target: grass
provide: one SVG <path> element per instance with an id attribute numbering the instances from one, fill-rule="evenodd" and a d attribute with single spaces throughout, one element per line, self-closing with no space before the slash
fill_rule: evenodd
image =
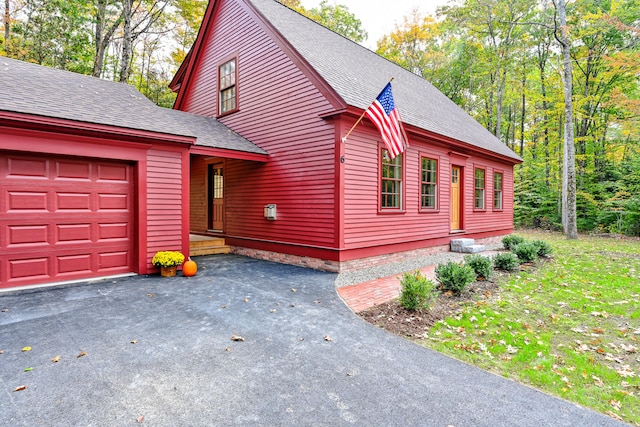
<path id="1" fill-rule="evenodd" d="M 580 236 L 579 241 L 568 241 L 560 234 L 536 232 L 517 233 L 529 240 L 540 239 L 550 243 L 554 251 L 552 260 L 498 279 L 501 291 L 495 297 L 469 304 L 456 316 L 437 323 L 421 343 L 426 346 L 472 364 L 632 424 L 640 425 L 640 241 L 636 240 Z"/>

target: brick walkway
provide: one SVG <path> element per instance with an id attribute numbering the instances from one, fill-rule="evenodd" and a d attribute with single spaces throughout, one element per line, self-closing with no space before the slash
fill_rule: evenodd
<path id="1" fill-rule="evenodd" d="M 369 308 L 389 301 L 399 296 L 401 288 L 400 279 L 403 275 L 401 274 L 391 276 L 377 279 L 353 285 L 344 286 L 337 289 L 338 294 L 351 309 L 357 313 L 365 310 Z M 419 269 L 423 276 L 436 282 L 435 270 L 436 265 L 431 265 Z M 454 253 L 450 253 L 452 261 L 461 261 L 464 254 Z M 486 251 L 480 254 L 487 257 L 496 254 L 496 251 Z"/>

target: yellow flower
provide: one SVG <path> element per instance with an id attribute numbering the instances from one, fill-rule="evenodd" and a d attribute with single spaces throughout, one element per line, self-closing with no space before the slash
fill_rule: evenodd
<path id="1" fill-rule="evenodd" d="M 155 254 L 152 260 L 152 264 L 157 267 L 169 267 L 181 265 L 185 259 L 184 255 L 178 251 L 160 251 Z"/>

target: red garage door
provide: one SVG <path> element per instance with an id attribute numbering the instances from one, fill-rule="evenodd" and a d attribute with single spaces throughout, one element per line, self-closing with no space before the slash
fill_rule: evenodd
<path id="1" fill-rule="evenodd" d="M 123 273 L 133 272 L 134 195 L 133 168 L 130 164 L 91 159 L 66 158 L 51 156 L 39 156 L 0 152 L 0 287 L 9 287 L 86 278 Z"/>

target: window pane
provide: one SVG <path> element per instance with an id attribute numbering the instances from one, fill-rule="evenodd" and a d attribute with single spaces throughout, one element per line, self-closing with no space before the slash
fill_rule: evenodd
<path id="1" fill-rule="evenodd" d="M 435 209 L 437 206 L 436 202 L 437 186 L 437 161 L 434 159 L 423 158 L 421 164 L 422 168 L 421 175 L 422 182 L 421 189 L 421 207 L 426 208 Z"/>
<path id="2" fill-rule="evenodd" d="M 381 160 L 382 163 L 381 168 L 381 208 L 400 208 L 401 193 L 402 185 L 402 155 L 398 155 L 391 161 L 388 151 L 383 149 L 382 151 Z"/>

